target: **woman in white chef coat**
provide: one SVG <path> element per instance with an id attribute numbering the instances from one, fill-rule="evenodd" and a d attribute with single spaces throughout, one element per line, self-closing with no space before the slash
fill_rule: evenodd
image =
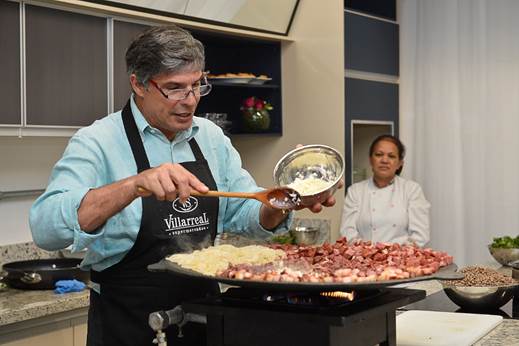
<path id="1" fill-rule="evenodd" d="M 430 240 L 429 219 L 430 203 L 426 200 L 420 185 L 413 181 L 398 176 L 402 170 L 405 153 L 405 147 L 398 138 L 390 135 L 383 135 L 376 138 L 370 146 L 369 155 L 370 164 L 372 168 L 373 177 L 351 185 L 348 189 L 343 211 L 340 233 L 349 240 L 361 239 L 376 242 L 388 242 L 404 244 L 415 244 L 422 247 Z"/>

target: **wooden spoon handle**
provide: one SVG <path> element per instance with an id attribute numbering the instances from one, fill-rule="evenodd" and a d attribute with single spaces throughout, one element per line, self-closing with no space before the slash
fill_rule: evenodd
<path id="1" fill-rule="evenodd" d="M 257 195 L 254 193 L 236 192 L 214 191 L 211 190 L 205 193 L 202 193 L 198 191 L 194 190 L 189 193 L 193 196 L 206 197 L 221 197 L 242 198 L 246 198 L 257 199 Z M 139 193 L 150 193 L 150 191 L 142 187 L 137 187 Z"/>
<path id="2" fill-rule="evenodd" d="M 253 193 L 237 192 L 215 191 L 210 191 L 203 193 L 197 191 L 193 191 L 192 190 L 191 195 L 195 196 L 210 197 L 222 197 L 241 198 L 250 198 L 255 199 L 257 195 Z"/>

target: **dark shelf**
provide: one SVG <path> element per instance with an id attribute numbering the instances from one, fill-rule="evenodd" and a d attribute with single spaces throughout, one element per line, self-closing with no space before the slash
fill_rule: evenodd
<path id="1" fill-rule="evenodd" d="M 234 87 L 245 88 L 258 88 L 275 89 L 279 89 L 280 87 L 279 85 L 271 84 L 257 84 L 239 83 L 221 82 L 215 81 L 217 82 L 211 81 L 209 83 L 214 86 Z"/>
<path id="2" fill-rule="evenodd" d="M 205 45 L 206 61 L 205 69 L 216 75 L 228 73 L 232 71 L 246 72 L 257 76 L 264 75 L 273 79 L 266 84 L 234 83 L 229 80 L 218 80 L 212 79 L 208 81 L 213 85 L 213 89 L 209 95 L 203 98 L 198 106 L 198 114 L 207 113 L 227 113 L 227 119 L 232 122 L 231 135 L 255 135 L 278 136 L 282 135 L 282 109 L 281 46 L 280 42 L 231 36 L 222 34 L 194 31 L 193 34 Z M 243 122 L 243 116 L 240 109 L 245 99 L 255 96 L 271 104 L 273 108 L 270 112 L 270 125 L 267 130 L 256 132 L 249 131 Z"/>
<path id="3" fill-rule="evenodd" d="M 236 137 L 244 135 L 250 136 L 251 135 L 263 137 L 271 137 L 269 136 L 275 137 L 279 137 L 283 135 L 280 131 L 276 131 L 266 130 L 268 131 L 258 132 L 248 132 L 244 131 L 236 132 L 231 132 L 227 134 L 231 136 L 236 136 Z"/>

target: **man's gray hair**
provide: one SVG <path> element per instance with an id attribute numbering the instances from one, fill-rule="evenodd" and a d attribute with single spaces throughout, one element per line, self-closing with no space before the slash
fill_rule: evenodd
<path id="1" fill-rule="evenodd" d="M 139 83 L 145 86 L 154 75 L 165 73 L 203 71 L 205 67 L 205 61 L 204 48 L 201 42 L 196 39 L 187 31 L 175 25 L 151 27 L 143 32 L 133 40 L 126 52 L 126 62 L 128 74 L 135 74 Z"/>

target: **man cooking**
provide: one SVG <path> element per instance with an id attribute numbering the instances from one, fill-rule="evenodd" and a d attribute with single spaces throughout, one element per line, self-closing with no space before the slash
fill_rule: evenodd
<path id="1" fill-rule="evenodd" d="M 173 253 L 190 251 L 211 245 L 217 233 L 227 230 L 266 233 L 287 228 L 289 215 L 253 200 L 200 197 L 191 196 L 191 191 L 206 192 L 210 190 L 235 191 L 260 191 L 250 175 L 242 168 L 239 155 L 221 129 L 209 121 L 193 116 L 200 98 L 212 90 L 203 73 L 205 62 L 203 45 L 186 31 L 176 26 L 161 26 L 148 29 L 133 41 L 126 52 L 126 64 L 133 93 L 123 110 L 109 115 L 78 131 L 71 139 L 62 157 L 54 167 L 47 190 L 35 201 L 30 213 L 30 223 L 35 243 L 48 251 L 72 246 L 72 251 L 88 250 L 82 264 L 83 269 L 90 270 L 94 288 L 91 293 L 88 323 L 88 345 L 144 345 L 152 342 L 154 334 L 146 321 L 150 312 L 172 308 L 184 301 L 216 292 L 217 285 L 146 270 L 148 266 Z M 168 337 L 176 345 L 205 345 L 205 327 L 191 322 L 183 329 L 184 337 L 178 340 L 174 328 L 167 329 Z M 333 206 L 336 200 L 331 196 L 323 205 Z M 318 213 L 322 205 L 317 204 L 309 208 Z"/>

